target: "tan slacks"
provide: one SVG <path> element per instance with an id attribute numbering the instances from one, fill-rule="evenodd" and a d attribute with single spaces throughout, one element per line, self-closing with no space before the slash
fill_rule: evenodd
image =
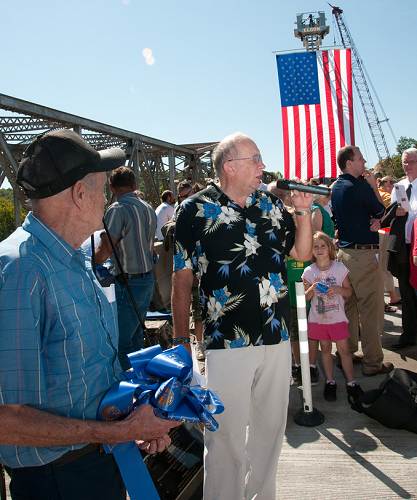
<path id="1" fill-rule="evenodd" d="M 384 319 L 384 304 L 383 279 L 377 256 L 378 251 L 370 249 L 339 249 L 338 258 L 349 270 L 349 277 L 352 287 L 352 294 L 346 303 L 345 309 L 349 324 L 350 337 L 349 342 L 351 353 L 357 352 L 358 348 L 359 330 L 361 339 L 363 355 L 363 369 L 371 371 L 380 367 L 383 360 L 383 355 L 380 336 Z"/>
<path id="2" fill-rule="evenodd" d="M 277 345 L 206 351 L 206 374 L 208 387 L 218 393 L 225 406 L 225 412 L 215 417 L 219 423 L 219 429 L 215 432 L 205 431 L 205 447 L 204 500 L 274 500 L 276 496 L 276 470 L 286 425 L 291 366 L 290 341 L 285 341 Z"/>

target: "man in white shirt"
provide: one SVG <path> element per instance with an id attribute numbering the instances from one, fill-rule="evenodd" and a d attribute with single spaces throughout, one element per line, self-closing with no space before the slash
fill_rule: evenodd
<path id="1" fill-rule="evenodd" d="M 391 347 L 398 348 L 412 346 L 417 344 L 417 300 L 415 292 L 409 282 L 410 267 L 408 258 L 406 262 L 401 268 L 398 275 L 398 279 L 402 302 L 402 322 L 403 332 L 399 339 L 399 343 Z M 409 203 L 409 207 L 408 216 L 406 210 L 400 206 L 397 208 L 396 215 L 398 217 L 407 215 L 405 226 L 405 240 L 407 255 L 410 254 L 411 233 L 414 220 L 417 216 L 417 148 L 409 148 L 402 153 L 402 164 L 406 177 L 396 184 L 404 187 Z M 399 201 L 397 190 L 394 186 L 391 196 L 391 202 Z"/>
<path id="2" fill-rule="evenodd" d="M 171 220 L 174 212 L 174 207 L 175 199 L 174 195 L 171 190 L 167 190 L 162 193 L 161 197 L 162 203 L 156 208 L 157 222 L 157 227 L 155 236 L 157 240 L 162 241 L 164 238 L 161 231 L 162 226 L 166 223 Z"/>

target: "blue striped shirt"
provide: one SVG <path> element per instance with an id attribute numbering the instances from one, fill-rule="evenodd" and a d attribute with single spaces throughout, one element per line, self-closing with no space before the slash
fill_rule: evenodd
<path id="1" fill-rule="evenodd" d="M 54 232 L 30 212 L 22 226 L 0 244 L 0 404 L 28 405 L 58 415 L 81 419 L 95 419 L 99 402 L 104 393 L 119 376 L 121 369 L 117 359 L 116 348 L 118 341 L 117 323 L 111 307 L 94 276 L 91 269 L 91 263 L 82 250 L 75 250 Z M 81 443 L 73 446 L 49 447 L 0 446 L 0 462 L 11 467 L 38 466 L 51 462 L 68 451 L 85 445 Z"/>

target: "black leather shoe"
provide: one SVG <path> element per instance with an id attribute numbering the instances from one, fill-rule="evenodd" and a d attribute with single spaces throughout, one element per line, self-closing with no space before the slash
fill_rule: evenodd
<path id="1" fill-rule="evenodd" d="M 400 343 L 395 343 L 390 346 L 390 348 L 394 350 L 398 350 L 409 347 L 417 345 L 415 342 L 398 342 Z"/>

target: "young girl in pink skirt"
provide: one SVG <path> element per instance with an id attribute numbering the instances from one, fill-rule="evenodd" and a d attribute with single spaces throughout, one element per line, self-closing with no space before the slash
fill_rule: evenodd
<path id="1" fill-rule="evenodd" d="M 346 380 L 346 385 L 349 401 L 357 399 L 363 392 L 359 385 L 354 379 L 352 359 L 348 343 L 349 332 L 348 327 L 348 321 L 344 310 L 345 300 L 350 296 L 352 292 L 348 276 L 348 270 L 343 263 L 336 261 L 336 248 L 331 238 L 321 231 L 314 233 L 313 240 L 313 263 L 305 269 L 302 277 L 305 287 L 306 299 L 311 301 L 311 306 L 308 318 L 308 337 L 312 340 L 318 340 L 320 344 L 322 363 L 326 378 L 324 389 L 324 398 L 328 401 L 335 401 L 337 388 L 334 378 L 334 367 L 332 353 L 332 343 L 335 342 L 339 354 Z M 311 347 L 317 349 L 317 342 L 310 342 Z"/>

